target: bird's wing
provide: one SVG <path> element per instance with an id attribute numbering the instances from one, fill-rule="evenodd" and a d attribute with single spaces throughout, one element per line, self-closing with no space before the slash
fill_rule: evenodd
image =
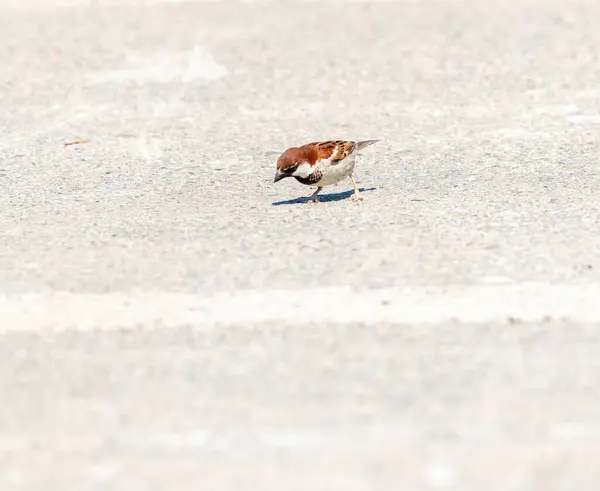
<path id="1" fill-rule="evenodd" d="M 338 140 L 334 141 L 317 142 L 313 142 L 306 145 L 317 149 L 319 155 L 319 159 L 326 160 L 330 160 L 332 164 L 338 163 L 353 153 L 357 152 L 363 148 L 379 141 L 380 140 L 371 140 L 356 142 L 352 141 Z"/>
<path id="2" fill-rule="evenodd" d="M 306 145 L 315 148 L 318 152 L 320 160 L 328 160 L 333 164 L 338 163 L 352 153 L 356 146 L 356 142 L 339 140 L 335 141 L 313 142 Z"/>

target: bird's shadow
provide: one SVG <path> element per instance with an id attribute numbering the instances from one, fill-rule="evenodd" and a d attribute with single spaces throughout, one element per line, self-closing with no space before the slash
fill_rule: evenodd
<path id="1" fill-rule="evenodd" d="M 350 198 L 354 194 L 354 190 L 345 191 L 345 192 L 326 194 L 319 194 L 320 202 L 332 202 L 344 200 Z M 294 199 L 275 202 L 272 203 L 272 206 L 290 205 L 311 202 L 310 196 L 306 197 L 299 197 Z M 359 188 L 359 192 L 368 192 L 377 189 L 373 187 L 371 188 Z"/>

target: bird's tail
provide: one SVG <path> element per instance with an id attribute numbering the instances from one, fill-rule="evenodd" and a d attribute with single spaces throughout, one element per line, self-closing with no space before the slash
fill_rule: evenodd
<path id="1" fill-rule="evenodd" d="M 356 147 L 357 147 L 357 151 L 359 151 L 364 148 L 377 142 L 382 141 L 379 139 L 375 139 L 377 140 L 371 140 L 361 141 L 357 142 Z"/>

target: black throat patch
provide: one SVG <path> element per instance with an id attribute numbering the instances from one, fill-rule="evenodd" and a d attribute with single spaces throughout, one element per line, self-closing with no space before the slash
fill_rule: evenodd
<path id="1" fill-rule="evenodd" d="M 322 172 L 319 170 L 315 170 L 312 174 L 305 178 L 303 177 L 294 176 L 296 180 L 303 184 L 307 185 L 311 185 L 316 183 L 321 180 L 322 176 Z"/>

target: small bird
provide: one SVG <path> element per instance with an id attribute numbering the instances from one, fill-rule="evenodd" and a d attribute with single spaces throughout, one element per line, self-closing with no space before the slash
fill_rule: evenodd
<path id="1" fill-rule="evenodd" d="M 298 147 L 289 148 L 279 157 L 276 165 L 275 182 L 287 177 L 293 177 L 302 184 L 318 187 L 310 197 L 312 202 L 320 201 L 317 195 L 325 186 L 335 184 L 347 177 L 351 178 L 354 188 L 354 194 L 351 199 L 356 200 L 363 200 L 362 196 L 358 189 L 354 176 L 355 159 L 360 150 L 381 140 L 371 140 L 355 142 L 351 141 L 339 140 L 335 141 L 314 142 Z"/>

